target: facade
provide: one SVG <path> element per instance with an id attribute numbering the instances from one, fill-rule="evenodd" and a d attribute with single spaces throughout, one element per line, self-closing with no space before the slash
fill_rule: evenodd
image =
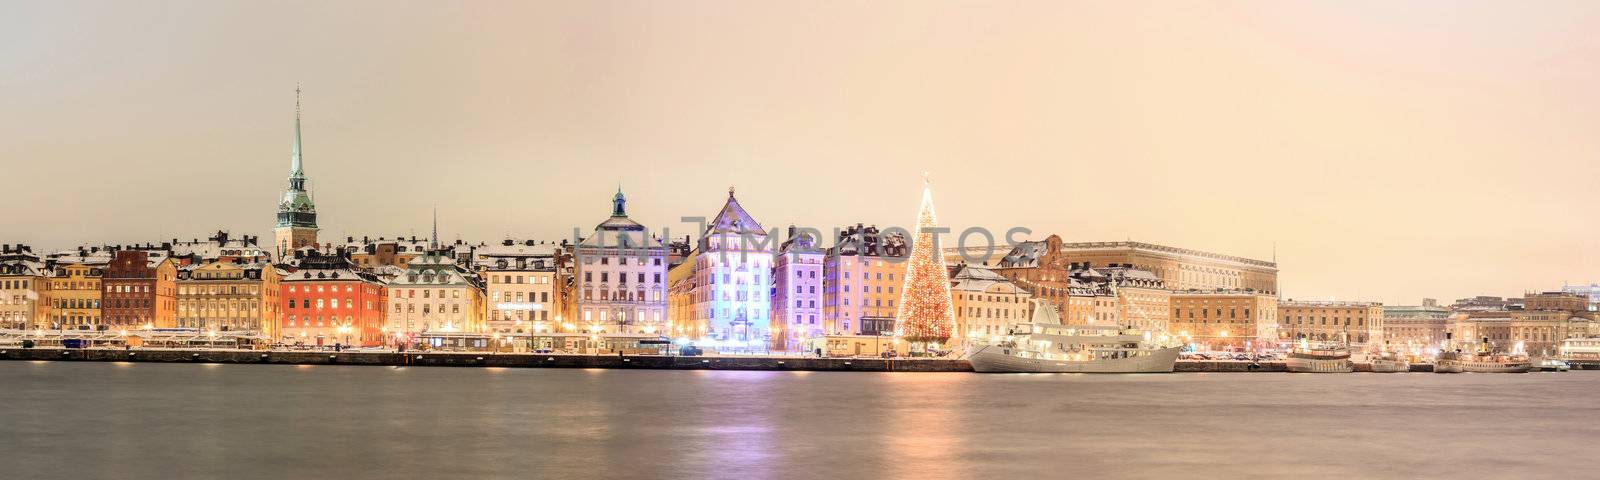
<path id="1" fill-rule="evenodd" d="M 1062 276 L 1065 271 L 1075 267 L 1092 268 L 1110 266 L 1119 266 L 1149 271 L 1162 280 L 1167 289 L 1176 291 L 1201 290 L 1241 290 L 1274 295 L 1277 290 L 1277 265 L 1272 262 L 1139 242 L 1097 242 L 1063 243 L 1058 235 L 1051 235 L 1044 240 L 1023 242 L 1013 246 L 1011 251 L 999 259 L 995 271 L 1015 280 L 1020 276 L 1036 279 Z"/>
<path id="2" fill-rule="evenodd" d="M 42 301 L 43 293 L 46 286 L 44 265 L 28 246 L 7 244 L 0 248 L 0 329 L 24 329 L 42 322 L 46 310 Z"/>
<path id="3" fill-rule="evenodd" d="M 773 261 L 774 266 L 772 295 L 771 348 L 775 350 L 792 351 L 798 349 L 805 339 L 819 337 L 826 333 L 822 307 L 824 250 L 817 245 L 817 240 L 811 233 L 799 232 L 791 225 L 788 230 L 788 237 L 782 245 L 779 254 Z"/>
<path id="4" fill-rule="evenodd" d="M 51 255 L 46 262 L 48 275 L 42 304 L 44 308 L 43 319 L 33 328 L 85 330 L 100 330 L 109 328 L 102 320 L 102 277 L 112 258 L 105 252 L 83 250 L 72 254 L 64 253 Z"/>
<path id="5" fill-rule="evenodd" d="M 488 328 L 491 332 L 506 335 L 516 335 L 559 331 L 564 320 L 562 295 L 564 291 L 558 268 L 562 255 L 559 245 L 529 241 L 520 242 L 508 239 L 499 245 L 478 247 L 475 252 L 475 263 L 487 289 Z"/>
<path id="6" fill-rule="evenodd" d="M 1403 351 L 1418 354 L 1436 348 L 1443 348 L 1445 337 L 1451 317 L 1449 309 L 1438 306 L 1434 299 L 1423 299 L 1422 305 L 1412 306 L 1385 306 L 1383 322 L 1383 341 L 1386 350 Z"/>
<path id="7" fill-rule="evenodd" d="M 951 285 L 953 307 L 955 314 L 955 338 L 951 340 L 952 344 L 985 340 L 988 336 L 1005 335 L 1015 323 L 1029 323 L 1032 295 L 1006 278 L 982 266 L 959 264 L 952 268 Z"/>
<path id="8" fill-rule="evenodd" d="M 1584 285 L 1574 285 L 1568 284 L 1563 286 L 1561 291 L 1581 296 L 1587 298 L 1589 303 L 1588 310 L 1593 311 L 1600 310 L 1600 283 L 1591 283 Z"/>
<path id="9" fill-rule="evenodd" d="M 1273 347 L 1279 338 L 1277 302 L 1276 297 L 1252 291 L 1235 290 L 1202 292 L 1174 292 L 1170 298 L 1172 313 L 1169 327 L 1170 333 L 1200 349 L 1236 351 L 1240 349 L 1257 351 Z"/>
<path id="10" fill-rule="evenodd" d="M 202 265 L 192 265 L 177 270 L 177 327 L 220 332 L 255 332 L 265 338 L 276 338 L 282 327 L 279 323 L 282 312 L 280 285 L 281 276 L 276 267 L 269 263 L 236 263 L 232 261 L 213 261 Z"/>
<path id="11" fill-rule="evenodd" d="M 414 340 L 419 334 L 445 332 L 487 333 L 486 304 L 479 277 L 459 265 L 451 255 L 435 252 L 416 258 L 409 262 L 404 274 L 391 281 L 388 286 L 386 328 L 388 332 L 401 334 L 406 341 Z"/>
<path id="12" fill-rule="evenodd" d="M 910 248 L 903 234 L 881 232 L 876 226 L 857 225 L 838 230 L 838 240 L 825 252 L 823 274 L 823 330 L 830 335 L 875 335 L 892 333 L 906 267 Z"/>
<path id="13" fill-rule="evenodd" d="M 1279 331 L 1281 339 L 1319 341 L 1323 342 L 1346 341 L 1355 349 L 1376 348 L 1382 345 L 1384 309 L 1382 303 L 1370 302 L 1323 301 L 1296 301 L 1291 299 L 1279 302 L 1277 309 L 1281 319 Z"/>
<path id="14" fill-rule="evenodd" d="M 700 337 L 706 332 L 693 332 L 685 324 L 669 325 L 667 317 L 667 250 L 660 239 L 652 237 L 645 227 L 627 216 L 625 198 L 620 189 L 613 198 L 611 217 L 596 226 L 594 232 L 574 245 L 574 313 L 578 318 L 569 318 L 561 327 L 592 333 L 662 333 L 673 327 L 674 335 Z"/>
<path id="15" fill-rule="evenodd" d="M 708 224 L 693 253 L 673 270 L 689 270 L 676 275 L 684 281 L 670 294 L 681 296 L 687 295 L 689 299 L 677 303 L 688 308 L 675 319 L 677 324 L 706 329 L 700 337 L 732 347 L 751 346 L 766 340 L 771 321 L 771 298 L 773 258 L 768 232 L 742 208 L 730 187 L 725 204 L 714 219 Z"/>
<path id="16" fill-rule="evenodd" d="M 103 322 L 111 328 L 176 328 L 176 285 L 177 269 L 174 261 L 163 253 L 129 249 L 116 251 L 101 280 L 102 292 L 101 315 Z"/>
<path id="17" fill-rule="evenodd" d="M 284 344 L 327 346 L 335 345 L 377 346 L 387 344 L 385 324 L 387 288 L 375 275 L 353 267 L 347 258 L 334 255 L 311 255 L 301 259 L 295 271 L 284 275 L 281 285 L 283 303 L 282 330 L 275 338 Z"/>
<path id="18" fill-rule="evenodd" d="M 306 177 L 303 170 L 302 160 L 299 89 L 297 89 L 295 126 L 288 185 L 279 203 L 274 233 L 277 258 L 281 260 L 291 257 L 295 251 L 316 245 L 318 228 L 314 203 L 306 187 Z"/>

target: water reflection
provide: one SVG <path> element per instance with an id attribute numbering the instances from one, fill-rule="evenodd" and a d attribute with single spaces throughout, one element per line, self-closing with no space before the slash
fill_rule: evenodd
<path id="1" fill-rule="evenodd" d="M 1333 375 L 1221 374 L 1132 376 L 440 368 L 297 367 L 272 365 L 0 362 L 0 422 L 10 434 L 0 436 L 7 478 L 174 478 L 835 478 L 1289 477 L 1410 478 L 1454 472 L 1517 478 L 1582 469 L 1600 408 L 1591 399 L 1597 372 L 1514 375 Z"/>

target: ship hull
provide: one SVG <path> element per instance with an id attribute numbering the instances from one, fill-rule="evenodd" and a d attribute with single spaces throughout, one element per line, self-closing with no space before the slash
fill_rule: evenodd
<path id="1" fill-rule="evenodd" d="M 1410 371 L 1410 364 L 1402 360 L 1390 360 L 1378 359 L 1372 361 L 1372 371 L 1375 373 L 1401 373 Z"/>
<path id="2" fill-rule="evenodd" d="M 1462 371 L 1468 373 L 1527 373 L 1531 368 L 1531 364 L 1524 362 L 1467 362 L 1462 364 Z"/>
<path id="3" fill-rule="evenodd" d="M 987 345 L 980 348 L 969 356 L 969 360 L 976 372 L 985 373 L 1169 373 L 1174 371 L 1180 347 L 1151 350 L 1149 355 L 1136 357 L 1087 361 L 1070 361 L 1024 358 L 1003 353 L 1003 348 L 992 345 Z"/>
<path id="4" fill-rule="evenodd" d="M 1434 366 L 1434 373 L 1461 373 L 1464 371 L 1460 362 L 1447 360 L 1437 360 Z"/>
<path id="5" fill-rule="evenodd" d="M 1329 359 L 1303 358 L 1291 356 L 1286 361 L 1286 367 L 1289 372 L 1296 373 L 1352 373 L 1353 365 L 1348 358 Z"/>

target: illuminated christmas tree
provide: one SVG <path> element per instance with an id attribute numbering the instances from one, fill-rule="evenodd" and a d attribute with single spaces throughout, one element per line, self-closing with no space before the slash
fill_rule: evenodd
<path id="1" fill-rule="evenodd" d="M 913 242 L 907 265 L 896 322 L 896 331 L 909 342 L 933 344 L 942 343 L 948 340 L 954 328 L 954 316 L 950 284 L 946 264 L 935 244 L 935 234 L 929 230 L 938 226 L 930 186 L 926 181 L 924 189 Z"/>

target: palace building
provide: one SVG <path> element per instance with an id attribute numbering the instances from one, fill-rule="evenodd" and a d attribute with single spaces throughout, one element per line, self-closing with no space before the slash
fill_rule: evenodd
<path id="1" fill-rule="evenodd" d="M 596 226 L 593 232 L 574 246 L 573 295 L 577 296 L 573 312 L 577 318 L 567 318 L 562 325 L 563 331 L 582 331 L 590 333 L 658 333 L 667 331 L 667 251 L 661 240 L 652 236 L 644 226 L 628 217 L 625 197 L 619 187 L 612 200 L 612 215 Z"/>

